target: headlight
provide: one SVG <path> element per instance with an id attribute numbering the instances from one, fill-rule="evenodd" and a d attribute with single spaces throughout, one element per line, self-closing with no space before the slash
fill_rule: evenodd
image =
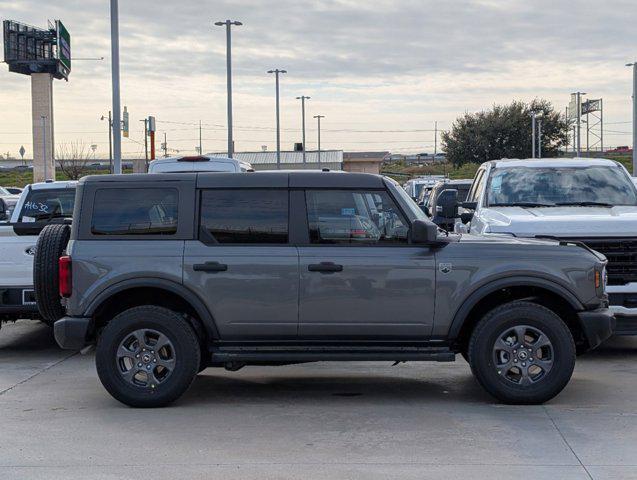
<path id="1" fill-rule="evenodd" d="M 605 292 L 607 283 L 607 276 L 606 267 L 605 265 L 595 269 L 594 280 L 595 289 L 598 295 L 599 296 L 603 296 Z"/>

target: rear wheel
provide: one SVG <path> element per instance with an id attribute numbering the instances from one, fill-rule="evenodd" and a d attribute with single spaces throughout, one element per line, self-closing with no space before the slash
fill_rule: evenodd
<path id="1" fill-rule="evenodd" d="M 65 314 L 65 310 L 61 303 L 59 292 L 59 259 L 65 252 L 70 236 L 70 226 L 63 224 L 50 224 L 43 228 L 38 238 L 35 251 L 33 267 L 34 290 L 37 306 L 44 323 L 50 326 Z"/>
<path id="2" fill-rule="evenodd" d="M 574 368 L 576 351 L 572 334 L 564 322 L 553 311 L 532 302 L 518 301 L 503 305 L 487 313 L 476 327 L 471 337 L 468 353 L 469 360 L 473 373 L 485 390 L 502 402 L 514 404 L 538 404 L 548 401 L 562 391 L 570 379 Z"/>
<path id="3" fill-rule="evenodd" d="M 200 348 L 197 336 L 188 322 L 180 315 L 163 307 L 151 306 L 139 306 L 122 312 L 107 324 L 98 341 L 96 356 L 96 364 L 98 375 L 103 385 L 112 396 L 124 404 L 135 407 L 159 407 L 167 405 L 181 396 L 190 386 L 199 370 L 200 362 Z"/>

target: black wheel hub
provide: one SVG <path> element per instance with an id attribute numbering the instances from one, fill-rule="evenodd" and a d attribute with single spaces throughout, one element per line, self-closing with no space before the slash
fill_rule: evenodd
<path id="1" fill-rule="evenodd" d="M 497 338 L 492 350 L 493 359 L 497 374 L 507 382 L 522 386 L 528 386 L 536 383 L 546 377 L 553 367 L 554 361 L 554 348 L 548 336 L 538 328 L 526 325 L 521 325 L 504 330 Z"/>
<path id="2" fill-rule="evenodd" d="M 134 387 L 155 388 L 169 378 L 175 367 L 176 361 L 176 354 L 172 342 L 164 334 L 152 329 L 138 329 L 126 335 L 118 347 L 116 357 L 117 368 L 124 381 Z"/>

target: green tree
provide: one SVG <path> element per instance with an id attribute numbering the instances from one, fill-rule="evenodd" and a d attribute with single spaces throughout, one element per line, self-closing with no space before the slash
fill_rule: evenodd
<path id="1" fill-rule="evenodd" d="M 452 126 L 451 130 L 442 134 L 442 142 L 448 160 L 457 166 L 467 163 L 481 163 L 485 161 L 504 158 L 530 158 L 532 154 L 532 132 L 531 113 L 535 112 L 538 116 L 542 116 L 542 157 L 556 156 L 560 148 L 566 144 L 568 136 L 568 125 L 564 116 L 557 112 L 548 100 L 536 99 L 529 103 L 515 101 L 508 105 L 494 105 L 491 110 L 474 113 L 467 113 L 457 119 Z"/>

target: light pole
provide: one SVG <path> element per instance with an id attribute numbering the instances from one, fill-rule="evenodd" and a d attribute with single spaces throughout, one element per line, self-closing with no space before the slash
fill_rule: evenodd
<path id="1" fill-rule="evenodd" d="M 305 124 L 305 100 L 308 100 L 312 97 L 306 96 L 299 96 L 301 97 L 296 97 L 297 100 L 301 99 L 302 111 L 302 131 L 303 153 L 303 164 L 306 164 L 306 147 Z"/>
<path id="2" fill-rule="evenodd" d="M 317 147 L 318 153 L 318 165 L 320 169 L 321 161 L 321 119 L 326 117 L 323 115 L 316 115 L 312 118 L 316 118 L 318 122 L 318 149 Z"/>
<path id="3" fill-rule="evenodd" d="M 285 70 L 276 69 L 266 72 L 270 74 L 275 73 L 276 95 L 276 132 L 277 141 L 276 139 L 277 147 L 277 169 L 280 169 L 280 118 L 279 95 L 279 75 L 287 73 L 288 72 Z"/>
<path id="4" fill-rule="evenodd" d="M 580 91 L 572 93 L 576 96 L 576 109 L 577 107 L 576 116 L 576 143 L 573 145 L 576 149 L 576 155 L 577 157 L 581 156 L 581 112 L 582 110 L 581 97 L 587 93 L 583 92 L 578 92 Z"/>
<path id="5" fill-rule="evenodd" d="M 537 118 L 538 126 L 538 158 L 542 159 L 542 118 L 541 116 Z"/>
<path id="6" fill-rule="evenodd" d="M 633 68 L 633 92 L 632 96 L 633 104 L 632 135 L 633 139 L 633 152 L 632 156 L 633 170 L 633 175 L 637 175 L 637 62 L 625 64 Z"/>
<path id="7" fill-rule="evenodd" d="M 46 151 L 46 120 L 47 116 L 41 115 L 42 130 L 43 142 L 43 148 L 44 170 L 44 181 L 48 180 L 48 161 Z"/>
<path id="8" fill-rule="evenodd" d="M 113 118 L 112 122 L 113 138 L 113 153 L 114 161 L 113 168 L 115 174 L 122 174 L 121 163 L 121 123 L 120 100 L 120 80 L 119 57 L 119 38 L 118 15 L 118 0 L 110 0 L 111 29 L 111 59 L 112 81 L 112 110 Z"/>
<path id="9" fill-rule="evenodd" d="M 232 78 L 231 55 L 231 26 L 240 26 L 243 24 L 238 21 L 227 20 L 215 22 L 215 26 L 226 26 L 226 56 L 227 78 L 227 117 L 228 151 L 227 153 L 229 158 L 233 158 L 234 149 L 233 136 L 232 102 Z"/>
<path id="10" fill-rule="evenodd" d="M 532 132 L 532 154 L 531 158 L 535 158 L 536 157 L 535 152 L 536 132 L 536 112 L 531 112 Z"/>

